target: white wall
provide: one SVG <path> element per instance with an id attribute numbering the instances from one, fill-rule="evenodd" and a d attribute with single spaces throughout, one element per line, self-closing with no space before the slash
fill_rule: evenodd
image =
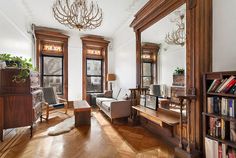
<path id="1" fill-rule="evenodd" d="M 113 43 L 113 51 L 114 57 L 113 55 L 114 67 L 114 72 L 117 76 L 117 80 L 115 82 L 115 86 L 128 89 L 129 88 L 135 88 L 136 86 L 136 48 L 135 35 L 132 28 L 128 27 L 131 21 L 129 19 L 123 26 L 119 28 L 119 30 L 115 33 Z"/>
<path id="2" fill-rule="evenodd" d="M 160 84 L 164 84 L 168 86 L 172 86 L 173 80 L 173 74 L 174 70 L 178 67 L 183 68 L 186 70 L 186 51 L 185 46 L 181 47 L 182 46 L 172 46 L 168 45 L 167 47 L 161 47 L 160 51 L 159 60 L 159 64 L 160 78 L 159 82 Z"/>
<path id="3" fill-rule="evenodd" d="M 22 6 L 17 7 L 19 8 L 13 12 L 9 9 L 11 5 L 15 5 L 12 1 L 8 1 L 6 4 L 6 1 L 1 1 L 0 4 L 0 53 L 7 53 L 20 56 L 27 58 L 31 58 L 32 56 L 33 49 L 32 44 L 32 39 L 31 35 L 26 32 L 29 30 L 30 26 L 29 20 L 28 18 L 21 7 Z"/>
<path id="4" fill-rule="evenodd" d="M 213 0 L 213 71 L 236 71 L 236 19 L 236 11 L 235 7 L 236 5 L 236 1 L 234 0 Z"/>

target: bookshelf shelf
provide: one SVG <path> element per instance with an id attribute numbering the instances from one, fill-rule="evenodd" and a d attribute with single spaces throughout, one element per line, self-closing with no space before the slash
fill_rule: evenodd
<path id="1" fill-rule="evenodd" d="M 219 93 L 209 93 L 208 91 L 207 96 L 214 96 L 223 97 L 236 98 L 236 95 L 235 94 L 231 94 Z"/>
<path id="2" fill-rule="evenodd" d="M 225 121 L 236 122 L 236 118 L 222 115 L 214 114 L 203 112 L 202 114 L 206 116 L 213 117 L 221 119 L 224 119 Z"/>
<path id="3" fill-rule="evenodd" d="M 206 135 L 207 138 L 215 140 L 225 144 L 231 147 L 236 148 L 236 143 L 233 142 L 228 140 L 224 140 L 208 135 Z"/>
<path id="4" fill-rule="evenodd" d="M 219 150 L 221 146 L 222 151 L 221 152 L 222 156 L 223 154 L 228 156 L 236 151 L 236 143 L 232 140 L 235 140 L 235 132 L 236 122 L 236 118 L 230 116 L 235 116 L 236 102 L 236 94 L 232 94 L 236 91 L 236 71 L 232 72 L 216 72 L 208 73 L 204 74 L 203 78 L 203 99 L 204 101 L 202 117 L 203 115 L 203 125 L 204 149 L 205 157 L 215 153 L 220 154 Z M 220 137 L 215 137 L 214 135 L 214 131 L 218 133 Z M 227 139 L 222 140 L 221 137 L 223 134 Z M 223 146 L 228 149 L 223 151 Z M 213 134 L 213 136 L 209 135 L 209 132 Z M 223 93 L 227 91 L 229 93 Z M 227 116 L 222 114 L 227 114 Z"/>

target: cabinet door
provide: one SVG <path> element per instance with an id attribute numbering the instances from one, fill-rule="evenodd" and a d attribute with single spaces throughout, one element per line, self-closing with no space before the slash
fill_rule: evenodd
<path id="1" fill-rule="evenodd" d="M 32 99 L 31 95 L 19 95 L 15 96 L 6 96 L 4 99 L 4 128 L 13 128 L 32 125 L 33 122 L 32 117 Z"/>

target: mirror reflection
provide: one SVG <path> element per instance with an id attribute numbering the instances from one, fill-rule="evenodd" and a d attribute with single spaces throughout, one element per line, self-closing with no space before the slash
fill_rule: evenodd
<path id="1" fill-rule="evenodd" d="M 141 87 L 146 87 L 150 89 L 150 94 L 155 95 L 159 94 L 159 107 L 162 108 L 177 112 L 180 112 L 179 102 L 176 96 L 180 95 L 185 93 L 185 86 L 186 54 L 186 30 L 185 28 L 186 24 L 186 20 L 185 16 L 186 12 L 186 3 L 150 27 L 143 31 L 141 35 L 142 39 L 141 64 Z M 159 91 L 161 92 L 154 92 Z"/>

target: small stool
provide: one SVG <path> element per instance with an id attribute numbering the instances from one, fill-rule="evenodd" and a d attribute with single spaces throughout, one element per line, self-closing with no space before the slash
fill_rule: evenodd
<path id="1" fill-rule="evenodd" d="M 81 101 L 75 101 L 74 103 L 74 107 L 75 123 L 75 127 L 77 127 L 81 125 L 90 125 L 91 119 L 90 121 L 91 113 L 91 108 L 89 104 L 88 105 L 87 101 L 83 100 Z"/>

